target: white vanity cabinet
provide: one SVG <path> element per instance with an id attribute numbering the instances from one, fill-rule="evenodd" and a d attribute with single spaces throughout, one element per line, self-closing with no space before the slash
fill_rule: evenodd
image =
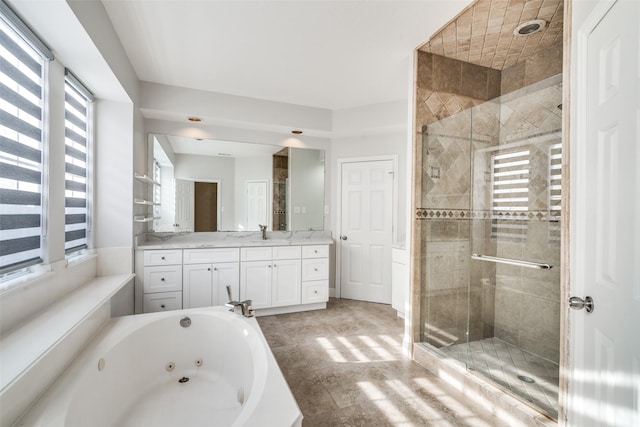
<path id="1" fill-rule="evenodd" d="M 257 246 L 168 249 L 144 249 L 136 251 L 136 302 L 136 313 L 222 305 L 228 301 L 226 286 L 230 286 L 233 299 L 238 301 L 250 299 L 258 315 L 274 314 L 325 308 L 328 300 L 329 266 L 329 245 L 291 245 L 269 246 L 265 244 Z"/>
<path id="2" fill-rule="evenodd" d="M 241 249 L 241 299 L 251 299 L 254 309 L 297 305 L 301 304 L 301 246 L 277 246 L 275 247 L 253 247 Z"/>
<path id="3" fill-rule="evenodd" d="M 182 250 L 178 249 L 172 249 L 170 250 L 164 250 L 144 251 L 143 258 L 143 270 L 142 274 L 143 278 L 142 284 L 143 290 L 143 312 L 150 312 L 182 309 Z"/>
<path id="4" fill-rule="evenodd" d="M 223 305 L 228 301 L 226 286 L 230 286 L 234 299 L 239 297 L 239 248 L 213 248 L 211 249 L 185 249 L 183 256 L 183 286 L 182 290 L 183 308 L 190 308 Z"/>

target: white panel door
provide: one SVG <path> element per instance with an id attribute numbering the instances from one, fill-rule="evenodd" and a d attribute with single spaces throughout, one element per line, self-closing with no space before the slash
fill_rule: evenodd
<path id="1" fill-rule="evenodd" d="M 572 255 L 571 292 L 576 297 L 592 296 L 594 303 L 594 312 L 570 310 L 570 343 L 571 367 L 569 381 L 568 424 L 572 426 L 640 426 L 640 332 L 640 208 L 640 83 L 640 32 L 640 1 L 600 1 L 589 18 L 577 32 L 578 48 L 576 62 L 578 80 L 571 105 L 576 109 L 577 136 L 572 143 L 575 164 L 572 177 L 574 203 L 571 207 L 573 229 L 570 245 Z"/>
<path id="2" fill-rule="evenodd" d="M 175 183 L 176 187 L 175 192 L 175 231 L 194 231 L 194 182 L 192 181 L 182 180 L 176 179 Z"/>
<path id="3" fill-rule="evenodd" d="M 341 297 L 351 299 L 391 304 L 391 248 L 392 242 L 393 164 L 391 160 L 378 161 L 343 163 L 341 171 L 341 276 Z"/>
<path id="4" fill-rule="evenodd" d="M 259 225 L 265 225 L 269 224 L 268 217 L 268 185 L 267 181 L 246 181 L 246 194 L 247 198 L 246 202 L 247 216 L 246 230 L 259 230 Z"/>

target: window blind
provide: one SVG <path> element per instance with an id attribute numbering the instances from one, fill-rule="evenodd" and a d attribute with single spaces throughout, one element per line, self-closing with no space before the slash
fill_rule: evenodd
<path id="1" fill-rule="evenodd" d="M 79 81 L 67 70 L 65 82 L 65 251 L 69 253 L 88 247 L 87 237 L 89 228 L 89 166 L 90 130 L 90 104 L 92 97 L 88 91 L 81 86 Z"/>
<path id="2" fill-rule="evenodd" d="M 549 151 L 549 170 L 550 174 L 549 179 L 550 186 L 549 201 L 549 209 L 558 216 L 561 208 L 562 171 L 562 143 L 558 143 L 550 146 Z"/>
<path id="3" fill-rule="evenodd" d="M 35 49 L 26 41 L 28 37 L 16 31 L 15 16 L 7 16 L 9 10 L 4 3 L 0 1 L 0 186 L 0 274 L 8 272 L 41 262 L 41 241 L 43 217 L 42 199 L 43 183 L 43 86 L 45 65 L 42 52 Z"/>
<path id="4" fill-rule="evenodd" d="M 529 185 L 530 153 L 528 149 L 496 155 L 492 156 L 492 237 L 501 237 L 519 240 L 526 239 L 527 226 L 526 222 L 516 217 L 501 218 L 506 213 L 526 212 L 529 208 Z"/>

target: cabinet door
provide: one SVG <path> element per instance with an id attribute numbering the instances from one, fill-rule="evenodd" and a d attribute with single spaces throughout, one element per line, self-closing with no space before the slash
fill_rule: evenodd
<path id="1" fill-rule="evenodd" d="M 272 265 L 271 261 L 253 261 L 249 262 L 241 262 L 240 300 L 252 299 L 253 308 L 255 309 L 271 307 L 271 301 L 272 293 L 271 289 L 272 277 Z"/>
<path id="2" fill-rule="evenodd" d="M 183 308 L 190 308 L 212 306 L 212 269 L 211 264 L 193 264 L 183 266 Z"/>
<path id="3" fill-rule="evenodd" d="M 226 286 L 231 286 L 232 299 L 240 299 L 240 294 L 239 263 L 235 262 L 236 263 L 221 263 L 213 264 L 213 296 L 212 305 L 223 305 L 229 301 L 227 293 Z"/>
<path id="4" fill-rule="evenodd" d="M 300 260 L 278 260 L 273 262 L 272 303 L 272 307 L 294 305 L 301 303 L 301 265 Z"/>

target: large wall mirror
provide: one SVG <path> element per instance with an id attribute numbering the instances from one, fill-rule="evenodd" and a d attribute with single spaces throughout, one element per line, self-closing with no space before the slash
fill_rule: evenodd
<path id="1" fill-rule="evenodd" d="M 276 146 L 260 144 L 189 138 L 149 133 L 149 145 L 153 160 L 154 177 L 161 185 L 154 189 L 154 214 L 153 231 L 159 232 L 206 231 L 250 231 L 259 230 L 259 225 L 267 225 L 269 230 L 324 230 L 324 185 L 325 179 L 324 150 Z"/>

